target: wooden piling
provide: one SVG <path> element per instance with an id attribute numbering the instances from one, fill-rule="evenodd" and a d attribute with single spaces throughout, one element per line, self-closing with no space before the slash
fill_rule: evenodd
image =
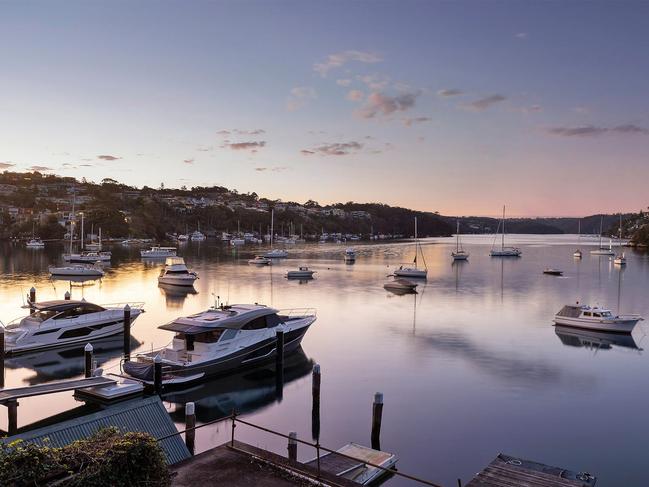
<path id="1" fill-rule="evenodd" d="M 283 371 L 284 359 L 284 331 L 277 331 L 276 334 L 276 373 L 279 373 Z"/>
<path id="2" fill-rule="evenodd" d="M 162 391 L 162 359 L 160 355 L 156 355 L 154 359 L 154 390 L 156 394 L 160 394 Z"/>
<path id="3" fill-rule="evenodd" d="M 17 432 L 17 412 L 19 403 L 15 400 L 11 400 L 13 401 L 9 401 L 5 404 L 7 408 L 8 412 L 8 435 L 11 436 L 15 435 Z"/>
<path id="4" fill-rule="evenodd" d="M 30 312 L 30 314 L 34 314 L 36 310 L 35 309 L 32 304 L 36 302 L 36 291 L 35 287 L 31 287 L 29 291 Z"/>
<path id="5" fill-rule="evenodd" d="M 194 456 L 195 450 L 195 429 L 196 423 L 195 406 L 194 402 L 188 402 L 185 406 L 185 439 L 186 445 L 190 453 Z"/>
<path id="6" fill-rule="evenodd" d="M 320 396 L 321 374 L 320 364 L 315 364 L 313 368 L 312 377 L 312 437 L 315 441 L 319 439 L 320 431 Z"/>
<path id="7" fill-rule="evenodd" d="M 288 451 L 288 456 L 289 460 L 297 461 L 297 450 L 298 444 L 296 440 L 297 438 L 297 432 L 291 431 L 293 432 L 289 432 L 288 445 L 287 449 Z"/>
<path id="8" fill-rule="evenodd" d="M 380 434 L 382 418 L 383 402 L 383 393 L 378 392 L 374 395 L 374 399 L 372 411 L 372 424 L 371 441 L 372 449 L 380 450 Z"/>
<path id="9" fill-rule="evenodd" d="M 84 348 L 85 368 L 84 366 L 85 374 L 86 378 L 92 377 L 93 369 L 93 347 L 89 342 Z"/>
<path id="10" fill-rule="evenodd" d="M 123 350 L 124 360 L 129 362 L 130 358 L 130 344 L 131 312 L 131 308 L 127 303 L 124 308 L 123 323 Z"/>
<path id="11" fill-rule="evenodd" d="M 5 352 L 4 327 L 0 325 L 0 389 L 3 389 L 5 385 L 5 380 L 4 375 L 5 377 Z"/>
<path id="12" fill-rule="evenodd" d="M 69 291 L 66 291 L 64 295 L 64 300 L 69 300 L 71 299 L 71 295 Z"/>

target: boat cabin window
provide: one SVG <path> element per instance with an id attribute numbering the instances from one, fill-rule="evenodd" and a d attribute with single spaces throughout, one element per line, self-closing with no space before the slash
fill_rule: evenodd
<path id="1" fill-rule="evenodd" d="M 272 328 L 280 324 L 282 322 L 281 321 L 277 314 L 266 315 L 266 324 L 268 328 Z"/>
<path id="2" fill-rule="evenodd" d="M 266 328 L 266 316 L 263 316 L 256 318 L 245 324 L 242 328 L 242 330 L 257 330 Z"/>
<path id="3" fill-rule="evenodd" d="M 593 317 L 601 317 L 601 314 L 599 313 L 593 313 Z"/>
<path id="4" fill-rule="evenodd" d="M 216 329 L 214 330 L 194 335 L 194 341 L 202 343 L 214 343 L 218 342 L 219 338 L 220 338 L 224 331 L 223 329 Z"/>
<path id="5" fill-rule="evenodd" d="M 238 331 L 239 330 L 232 329 L 228 329 L 223 332 L 223 333 L 221 337 L 222 342 L 233 338 L 237 335 Z"/>
<path id="6" fill-rule="evenodd" d="M 604 317 L 611 317 L 612 315 L 610 311 L 605 311 L 607 312 L 603 312 L 602 315 Z"/>
<path id="7" fill-rule="evenodd" d="M 38 311 L 29 317 L 30 320 L 38 321 L 43 322 L 49 319 L 54 317 L 58 312 L 57 311 L 53 311 L 49 310 L 51 311 Z"/>
<path id="8" fill-rule="evenodd" d="M 72 308 L 71 308 L 59 313 L 58 315 L 54 317 L 55 320 L 69 318 L 74 318 L 86 314 L 98 312 L 105 310 L 101 307 L 93 304 L 86 304 Z"/>
<path id="9" fill-rule="evenodd" d="M 586 311 L 582 314 L 585 316 L 589 316 L 588 317 L 592 316 L 592 313 L 588 311 Z"/>

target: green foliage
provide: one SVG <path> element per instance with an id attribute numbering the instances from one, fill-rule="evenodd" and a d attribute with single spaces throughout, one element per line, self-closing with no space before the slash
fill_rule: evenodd
<path id="1" fill-rule="evenodd" d="M 154 438 L 144 433 L 129 433 L 121 434 L 116 428 L 107 428 L 99 431 L 90 438 L 78 441 L 61 448 L 54 448 L 47 446 L 39 446 L 19 441 L 0 446 L 0 485 L 9 486 L 43 485 L 56 481 L 58 485 L 69 487 L 120 486 L 141 485 L 165 487 L 170 485 L 170 476 L 162 451 Z"/>

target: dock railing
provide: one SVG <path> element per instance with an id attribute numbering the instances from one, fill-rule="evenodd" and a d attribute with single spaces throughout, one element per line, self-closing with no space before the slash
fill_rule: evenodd
<path id="1" fill-rule="evenodd" d="M 201 428 L 226 421 L 231 421 L 231 429 L 229 445 L 231 448 L 235 448 L 235 430 L 238 425 L 243 425 L 286 439 L 290 442 L 298 443 L 316 449 L 316 474 L 314 475 L 307 469 L 300 469 L 298 474 L 310 477 L 317 481 L 321 479 L 322 472 L 320 462 L 321 452 L 332 454 L 366 465 L 379 469 L 386 475 L 397 476 L 411 481 L 421 485 L 425 485 L 435 487 L 442 487 L 441 485 L 398 470 L 393 467 L 385 467 L 357 458 L 339 452 L 324 446 L 317 441 L 314 443 L 258 425 L 248 421 L 241 419 L 237 413 L 234 411 L 228 416 L 209 421 L 156 439 L 159 442 L 174 436 L 184 434 L 187 442 L 187 436 L 191 435 L 191 441 L 193 445 L 195 431 Z"/>

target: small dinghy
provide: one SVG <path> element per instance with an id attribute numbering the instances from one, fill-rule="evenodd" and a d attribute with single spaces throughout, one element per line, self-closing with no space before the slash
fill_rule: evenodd
<path id="1" fill-rule="evenodd" d="M 362 485 L 367 485 L 390 473 L 386 469 L 392 469 L 398 460 L 395 454 L 372 449 L 355 443 L 348 443 L 333 453 L 328 453 L 321 455 L 318 462 L 317 458 L 306 463 L 306 465 L 317 467 L 318 463 L 322 470 L 334 475 L 347 479 Z M 379 468 L 372 465 L 377 465 L 383 468 Z"/>
<path id="2" fill-rule="evenodd" d="M 544 268 L 543 274 L 557 276 L 561 276 L 563 275 L 563 271 L 556 269 L 550 268 L 546 268 L 545 270 Z"/>
<path id="3" fill-rule="evenodd" d="M 287 272 L 286 277 L 290 279 L 308 279 L 313 278 L 313 274 L 317 271 L 310 270 L 307 266 L 302 266 L 295 270 L 291 270 Z"/>
<path id="4" fill-rule="evenodd" d="M 249 265 L 250 264 L 257 265 L 270 265 L 272 264 L 272 260 L 268 258 L 261 255 L 256 255 L 255 258 L 248 260 Z"/>
<path id="5" fill-rule="evenodd" d="M 386 283 L 382 286 L 387 290 L 399 292 L 416 292 L 417 284 L 402 278 L 397 278 Z"/>

